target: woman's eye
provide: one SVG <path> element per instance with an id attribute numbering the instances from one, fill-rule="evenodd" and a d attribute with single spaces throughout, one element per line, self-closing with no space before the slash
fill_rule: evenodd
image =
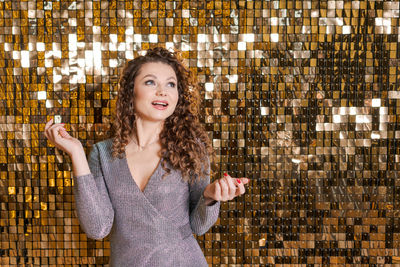
<path id="1" fill-rule="evenodd" d="M 154 81 L 153 80 L 149 80 L 145 82 L 145 85 L 150 85 L 154 84 Z"/>
<path id="2" fill-rule="evenodd" d="M 176 84 L 174 82 L 170 82 L 168 85 L 173 88 L 175 88 Z"/>

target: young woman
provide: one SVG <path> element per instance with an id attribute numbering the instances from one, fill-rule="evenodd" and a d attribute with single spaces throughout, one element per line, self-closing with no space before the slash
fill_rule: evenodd
<path id="1" fill-rule="evenodd" d="M 87 161 L 82 145 L 79 140 L 69 135 L 62 124 L 53 124 L 52 119 L 45 125 L 45 136 L 58 148 L 66 152 L 72 159 L 74 179 L 73 189 L 78 217 L 82 228 L 89 238 L 102 239 L 110 233 L 111 253 L 110 265 L 114 267 L 129 266 L 208 266 L 204 256 L 193 234 L 202 235 L 215 223 L 219 215 L 220 201 L 228 201 L 245 192 L 244 184 L 249 183 L 247 178 L 235 179 L 226 174 L 210 184 L 210 159 L 212 149 L 206 133 L 199 122 L 198 108 L 199 100 L 198 85 L 190 72 L 182 63 L 178 55 L 163 48 L 155 48 L 147 51 L 146 55 L 138 57 L 126 64 L 121 77 L 112 138 L 95 144 Z"/>

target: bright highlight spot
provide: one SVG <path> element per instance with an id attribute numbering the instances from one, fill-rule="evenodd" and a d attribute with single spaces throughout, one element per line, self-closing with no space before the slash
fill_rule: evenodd
<path id="1" fill-rule="evenodd" d="M 370 117 L 372 116 L 369 115 L 356 115 L 356 123 L 370 123 L 371 121 Z"/>
<path id="2" fill-rule="evenodd" d="M 343 26 L 342 29 L 342 34 L 351 34 L 351 26 Z"/>
<path id="3" fill-rule="evenodd" d="M 150 34 L 149 37 L 149 42 L 152 43 L 157 43 L 158 41 L 158 35 L 156 34 Z"/>
<path id="4" fill-rule="evenodd" d="M 134 34 L 134 42 L 140 43 L 141 41 L 142 43 L 142 38 L 141 34 Z"/>
<path id="5" fill-rule="evenodd" d="M 381 105 L 381 99 L 374 98 L 376 99 L 372 99 L 372 107 L 380 107 Z"/>
<path id="6" fill-rule="evenodd" d="M 69 50 L 76 50 L 77 48 L 77 35 L 75 34 L 69 34 Z"/>
<path id="7" fill-rule="evenodd" d="M 246 50 L 246 42 L 238 42 L 238 50 Z"/>
<path id="8" fill-rule="evenodd" d="M 254 42 L 255 39 L 254 34 L 250 33 L 246 34 L 245 33 L 244 38 L 245 42 Z"/>
<path id="9" fill-rule="evenodd" d="M 333 123 L 340 123 L 341 121 L 341 115 L 333 115 Z"/>
<path id="10" fill-rule="evenodd" d="M 47 97 L 46 91 L 38 91 L 38 100 L 45 100 Z"/>
<path id="11" fill-rule="evenodd" d="M 380 137 L 381 137 L 379 133 L 373 132 L 371 134 L 371 139 L 380 139 Z"/>
<path id="12" fill-rule="evenodd" d="M 263 116 L 268 115 L 269 112 L 268 107 L 261 107 L 261 115 Z"/>
<path id="13" fill-rule="evenodd" d="M 275 33 L 274 33 L 270 35 L 271 37 L 271 42 L 278 42 L 279 40 L 279 34 Z"/>
<path id="14" fill-rule="evenodd" d="M 164 45 L 166 45 L 166 49 L 173 49 L 174 47 L 174 43 L 172 42 L 168 42 Z"/>
<path id="15" fill-rule="evenodd" d="M 197 36 L 197 40 L 199 43 L 203 43 L 206 42 L 206 35 L 204 34 L 198 34 Z"/>
<path id="16" fill-rule="evenodd" d="M 45 51 L 45 44 L 43 42 L 39 42 L 37 43 L 36 44 L 36 50 L 39 51 Z"/>
<path id="17" fill-rule="evenodd" d="M 210 92 L 214 90 L 214 84 L 212 83 L 205 83 L 205 87 L 206 91 L 209 91 Z"/>
<path id="18" fill-rule="evenodd" d="M 293 157 L 292 161 L 293 163 L 298 164 L 302 161 L 298 159 L 294 159 Z"/>
<path id="19" fill-rule="evenodd" d="M 235 75 L 229 75 L 229 83 L 237 83 L 238 81 L 238 75 L 234 74 Z"/>

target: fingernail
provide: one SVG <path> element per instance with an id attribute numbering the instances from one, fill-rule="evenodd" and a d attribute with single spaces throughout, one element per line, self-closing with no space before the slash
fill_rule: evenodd
<path id="1" fill-rule="evenodd" d="M 238 184 L 242 183 L 241 182 L 241 180 L 240 179 L 236 179 Z"/>
<path id="2" fill-rule="evenodd" d="M 225 171 L 224 176 L 228 176 L 228 175 Z"/>

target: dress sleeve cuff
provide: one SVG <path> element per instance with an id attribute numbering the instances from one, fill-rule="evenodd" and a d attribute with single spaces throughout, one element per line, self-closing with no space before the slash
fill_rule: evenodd
<path id="1" fill-rule="evenodd" d="M 219 205 L 220 202 L 215 200 L 212 201 L 207 204 L 206 198 L 205 198 L 203 194 L 201 194 L 199 201 L 199 206 L 203 206 L 208 210 L 210 210 L 214 208 Z"/>
<path id="2" fill-rule="evenodd" d="M 217 220 L 219 215 L 220 203 L 219 201 L 213 201 L 210 205 L 206 205 L 206 201 L 202 193 L 199 199 L 195 208 L 190 215 L 190 220 L 193 231 L 196 235 L 202 235 L 209 230 L 209 229 Z"/>
<path id="3" fill-rule="evenodd" d="M 219 201 L 213 200 L 209 202 L 207 200 L 202 194 L 199 200 L 199 201 L 203 201 L 205 206 L 208 207 L 212 207 L 216 205 Z"/>

